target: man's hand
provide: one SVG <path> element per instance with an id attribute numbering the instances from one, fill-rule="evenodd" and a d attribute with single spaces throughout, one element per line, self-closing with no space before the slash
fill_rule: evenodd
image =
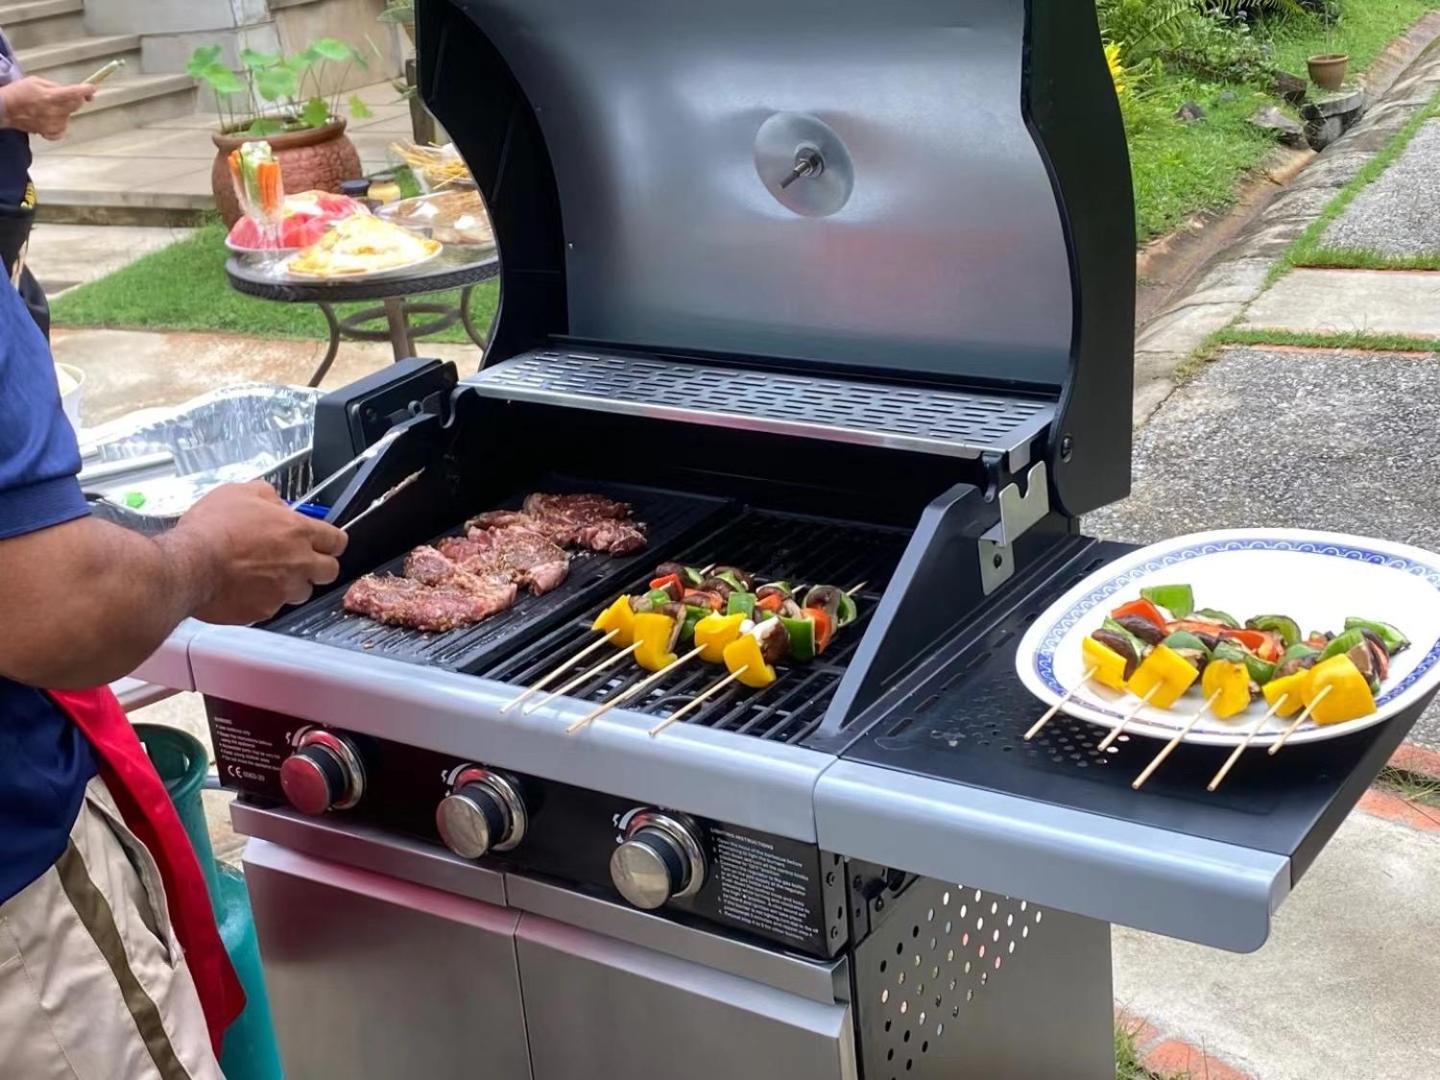
<path id="1" fill-rule="evenodd" d="M 197 618 L 216 623 L 245 624 L 272 616 L 282 605 L 305 602 L 315 586 L 332 583 L 339 575 L 337 556 L 343 552 L 349 537 L 340 529 L 312 519 L 288 506 L 265 481 L 217 488 L 200 500 L 162 541 L 178 558 L 188 560 L 209 583 L 201 604 L 193 611 Z"/>
<path id="2" fill-rule="evenodd" d="M 62 85 L 37 76 L 28 76 L 0 88 L 0 125 L 38 135 L 53 141 L 64 136 L 71 116 L 95 95 L 96 87 L 88 84 Z"/>

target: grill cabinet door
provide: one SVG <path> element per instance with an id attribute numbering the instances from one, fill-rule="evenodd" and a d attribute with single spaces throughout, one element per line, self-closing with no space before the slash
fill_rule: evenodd
<path id="1" fill-rule="evenodd" d="M 581 1077 L 622 1077 L 626 1080 L 734 1080 L 853 1080 L 857 1075 L 849 1005 L 812 1001 L 762 984 L 529 914 L 521 918 L 517 945 L 535 1080 L 574 1080 Z"/>
<path id="2" fill-rule="evenodd" d="M 287 1080 L 384 1080 L 473 1075 L 479 1064 L 493 1080 L 530 1080 L 514 938 L 518 916 L 504 909 L 357 869 L 304 856 L 254 838 L 246 846 L 245 869 Z"/>

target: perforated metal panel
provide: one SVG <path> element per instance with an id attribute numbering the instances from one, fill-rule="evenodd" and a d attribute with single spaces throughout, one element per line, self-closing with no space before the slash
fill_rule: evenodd
<path id="1" fill-rule="evenodd" d="M 854 965 L 864 1076 L 869 1080 L 913 1080 L 917 1077 L 959 1078 L 1046 1077 L 1099 1078 L 1114 1064 L 1108 1059 L 1110 981 L 1108 928 L 1101 924 L 980 889 L 920 879 L 878 913 L 879 925 L 856 951 Z"/>
<path id="2" fill-rule="evenodd" d="M 731 427 L 967 458 L 993 453 L 1012 455 L 1011 468 L 1021 468 L 1029 461 L 1028 447 L 1054 418 L 1054 405 L 1046 401 L 806 377 L 655 360 L 621 354 L 540 350 L 512 358 L 467 380 L 484 396 Z"/>

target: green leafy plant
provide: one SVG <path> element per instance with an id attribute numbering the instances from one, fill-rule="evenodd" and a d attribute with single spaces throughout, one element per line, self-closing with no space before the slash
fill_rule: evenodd
<path id="1" fill-rule="evenodd" d="M 387 0 L 386 6 L 379 16 L 379 21 L 387 23 L 409 24 L 414 22 L 415 17 L 413 0 Z"/>
<path id="2" fill-rule="evenodd" d="M 220 45 L 198 47 L 187 62 L 186 72 L 212 90 L 221 133 L 261 137 L 322 127 L 340 116 L 342 90 L 325 91 L 328 77 L 335 75 L 330 85 L 340 87 L 354 68 L 368 69 L 368 59 L 359 49 L 333 38 L 319 38 L 297 54 L 289 56 L 243 48 L 237 56 L 242 66 L 238 73 L 222 62 Z M 359 95 L 350 95 L 347 104 L 350 115 L 360 120 L 372 114 Z"/>

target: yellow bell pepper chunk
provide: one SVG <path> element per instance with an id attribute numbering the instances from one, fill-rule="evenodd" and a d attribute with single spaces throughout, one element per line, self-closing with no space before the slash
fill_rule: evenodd
<path id="1" fill-rule="evenodd" d="M 1164 644 L 1154 648 L 1127 682 L 1127 689 L 1139 698 L 1148 698 L 1148 703 L 1156 707 L 1168 709 L 1176 703 L 1199 677 L 1198 671 L 1181 655 Z"/>
<path id="2" fill-rule="evenodd" d="M 1376 705 L 1367 680 L 1346 654 L 1341 654 L 1321 662 L 1312 669 L 1303 695 L 1306 706 L 1311 709 L 1311 717 L 1317 725 L 1328 726 L 1353 720 L 1375 713 Z"/>
<path id="3" fill-rule="evenodd" d="M 745 616 L 741 614 L 725 615 L 714 613 L 699 620 L 695 626 L 695 646 L 701 648 L 700 658 L 706 662 L 716 664 L 724 662 L 724 649 L 740 637 Z"/>
<path id="4" fill-rule="evenodd" d="M 1127 665 L 1126 658 L 1088 635 L 1082 642 L 1082 651 L 1086 670 L 1093 670 L 1092 680 L 1104 686 L 1121 692 L 1127 688 L 1125 675 Z"/>
<path id="5" fill-rule="evenodd" d="M 1291 675 L 1272 680 L 1261 689 L 1268 705 L 1274 710 L 1274 715 L 1283 719 L 1295 715 L 1304 705 L 1304 689 L 1310 677 L 1310 669 L 1305 669 Z"/>
<path id="6" fill-rule="evenodd" d="M 675 619 L 660 613 L 646 612 L 634 614 L 633 629 L 634 642 L 639 644 L 634 655 L 637 663 L 648 671 L 657 672 L 673 664 L 678 657 L 670 650 L 670 643 L 675 627 Z"/>
<path id="7" fill-rule="evenodd" d="M 1212 660 L 1205 668 L 1201 680 L 1202 692 L 1210 703 L 1210 711 L 1219 719 L 1226 719 L 1245 711 L 1251 703 L 1249 671 L 1244 664 L 1223 660 Z"/>
<path id="8" fill-rule="evenodd" d="M 612 630 L 616 631 L 611 643 L 618 648 L 625 648 L 634 643 L 634 614 L 628 596 L 621 596 L 596 618 L 592 626 L 593 630 L 607 632 Z"/>
<path id="9" fill-rule="evenodd" d="M 777 673 L 763 658 L 760 641 L 752 634 L 744 634 L 724 648 L 723 658 L 729 673 L 737 675 L 739 682 L 748 687 L 758 689 L 766 687 L 776 681 Z"/>

